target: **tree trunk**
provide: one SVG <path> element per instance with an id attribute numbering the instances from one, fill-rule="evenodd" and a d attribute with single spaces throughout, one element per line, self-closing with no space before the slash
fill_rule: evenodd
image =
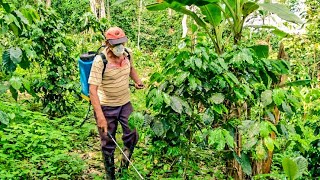
<path id="1" fill-rule="evenodd" d="M 110 0 L 107 0 L 107 18 L 109 22 L 111 21 L 110 10 Z"/>
<path id="2" fill-rule="evenodd" d="M 46 8 L 49 8 L 51 5 L 51 0 L 46 0 Z"/>
<path id="3" fill-rule="evenodd" d="M 90 0 L 90 7 L 92 12 L 95 16 L 96 18 L 100 19 L 106 17 L 105 6 L 104 0 Z"/>
<path id="4" fill-rule="evenodd" d="M 104 18 L 106 17 L 105 4 L 105 0 L 100 0 L 100 14 L 99 12 L 100 16 L 99 19 Z"/>
<path id="5" fill-rule="evenodd" d="M 94 0 L 90 0 L 90 7 L 92 12 L 95 16 L 97 19 L 98 17 L 97 13 L 96 8 L 97 10 L 96 5 L 96 1 Z"/>
<path id="6" fill-rule="evenodd" d="M 141 16 L 143 3 L 142 0 L 139 0 L 139 5 L 138 20 L 138 36 L 137 37 L 138 41 L 137 44 L 139 50 L 140 48 L 140 38 L 141 24 Z"/>

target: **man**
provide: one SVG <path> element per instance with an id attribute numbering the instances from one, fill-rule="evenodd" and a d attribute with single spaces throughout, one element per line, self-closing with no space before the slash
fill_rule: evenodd
<path id="1" fill-rule="evenodd" d="M 107 179 L 115 179 L 114 153 L 116 145 L 108 135 L 108 132 L 115 138 L 118 121 L 121 125 L 123 130 L 122 140 L 124 141 L 124 153 L 130 158 L 138 139 L 138 135 L 136 130 L 130 130 L 128 123 L 128 119 L 133 110 L 130 100 L 129 77 L 135 82 L 135 88 L 140 89 L 144 87 L 132 63 L 133 60 L 131 51 L 125 48 L 124 45 L 128 40 L 123 30 L 118 27 L 112 27 L 105 32 L 106 42 L 106 48 L 102 51 L 108 61 L 103 76 L 102 73 L 104 68 L 104 64 L 101 56 L 96 56 L 92 65 L 89 80 L 90 99 L 94 109 L 94 113 L 96 120 L 101 141 L 101 145 Z M 122 158 L 120 171 L 123 169 L 127 169 L 129 163 L 124 156 Z"/>

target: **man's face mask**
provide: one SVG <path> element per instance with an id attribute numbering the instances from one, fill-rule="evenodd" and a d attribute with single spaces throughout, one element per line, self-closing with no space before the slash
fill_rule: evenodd
<path id="1" fill-rule="evenodd" d="M 123 54 L 125 49 L 123 44 L 118 44 L 120 45 L 117 45 L 111 48 L 111 50 L 115 56 L 116 55 L 117 57 L 121 57 Z"/>

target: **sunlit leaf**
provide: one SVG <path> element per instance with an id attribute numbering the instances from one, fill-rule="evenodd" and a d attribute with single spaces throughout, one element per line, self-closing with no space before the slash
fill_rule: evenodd
<path id="1" fill-rule="evenodd" d="M 22 52 L 20 48 L 18 47 L 14 47 L 16 48 L 10 48 L 9 50 L 10 58 L 13 62 L 13 63 L 17 64 L 21 62 L 22 56 Z"/>
<path id="2" fill-rule="evenodd" d="M 180 98 L 176 96 L 172 96 L 171 99 L 171 104 L 170 104 L 172 109 L 176 112 L 180 114 L 182 113 L 183 107 L 181 101 L 181 99 Z"/>
<path id="3" fill-rule="evenodd" d="M 256 151 L 255 150 L 258 159 L 260 160 L 265 159 L 267 155 L 266 151 L 263 146 L 259 141 L 258 144 L 255 149 Z"/>
<path id="4" fill-rule="evenodd" d="M 210 23 L 211 24 L 214 26 L 216 26 L 220 25 L 220 24 L 222 20 L 222 16 L 221 11 L 218 4 L 215 4 L 211 3 L 213 4 L 208 4 L 204 6 L 201 6 L 200 8 L 202 12 L 206 17 L 206 18 Z"/>
<path id="5" fill-rule="evenodd" d="M 164 135 L 164 131 L 165 133 L 163 125 L 160 121 L 156 120 L 158 121 L 155 121 L 152 127 L 152 129 L 157 136 L 161 136 Z"/>
<path id="6" fill-rule="evenodd" d="M 8 125 L 9 123 L 9 119 L 6 113 L 0 110 L 0 125 L 3 124 Z"/>
<path id="7" fill-rule="evenodd" d="M 250 2 L 245 2 L 242 7 L 242 12 L 243 16 L 247 17 L 245 16 L 247 16 L 259 8 L 259 4 L 258 6 L 255 2 L 252 2 L 248 1 Z"/>
<path id="8" fill-rule="evenodd" d="M 268 58 L 269 54 L 269 46 L 267 45 L 257 45 L 249 47 L 249 48 L 253 49 L 258 58 Z"/>
<path id="9" fill-rule="evenodd" d="M 274 149 L 274 141 L 271 137 L 267 136 L 269 137 L 264 138 L 264 143 L 267 148 L 269 151 L 273 151 Z"/>
<path id="10" fill-rule="evenodd" d="M 298 173 L 298 166 L 296 162 L 291 159 L 286 157 L 287 158 L 283 158 L 282 163 L 283 168 L 285 173 L 290 180 L 294 180 L 296 177 Z"/>
<path id="11" fill-rule="evenodd" d="M 230 148 L 234 148 L 234 143 L 235 145 L 234 139 L 227 130 L 224 129 L 223 132 L 223 134 L 227 144 Z"/>
<path id="12" fill-rule="evenodd" d="M 297 177 L 297 178 L 302 176 L 304 172 L 306 172 L 308 169 L 308 160 L 305 158 L 301 156 L 298 157 L 293 160 L 296 162 L 296 163 L 298 167 L 298 173 L 296 177 Z"/>
<path id="13" fill-rule="evenodd" d="M 272 98 L 276 105 L 279 106 L 281 105 L 285 98 L 286 97 L 285 94 L 284 90 L 280 89 L 274 89 L 272 94 Z"/>
<path id="14" fill-rule="evenodd" d="M 303 24 L 303 21 L 297 16 L 288 9 L 285 5 L 276 3 L 261 3 L 263 4 L 259 4 L 262 8 L 277 15 L 281 18 L 287 21 L 299 24 Z"/>
<path id="15" fill-rule="evenodd" d="M 21 88 L 22 84 L 21 79 L 17 77 L 12 77 L 9 81 L 11 86 L 15 89 L 18 90 Z"/>
<path id="16" fill-rule="evenodd" d="M 265 90 L 265 91 L 261 93 L 261 101 L 264 106 L 267 106 L 271 104 L 272 102 L 272 91 L 270 90 Z"/>
<path id="17" fill-rule="evenodd" d="M 209 100 L 211 102 L 217 104 L 221 104 L 224 100 L 224 95 L 221 93 L 216 93 L 214 94 L 213 94 Z"/>

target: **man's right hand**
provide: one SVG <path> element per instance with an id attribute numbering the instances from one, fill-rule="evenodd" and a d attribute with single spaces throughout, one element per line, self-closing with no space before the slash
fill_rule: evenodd
<path id="1" fill-rule="evenodd" d="M 98 128 L 102 130 L 103 133 L 107 133 L 107 131 L 108 127 L 106 118 L 103 116 L 102 117 L 98 117 L 97 120 L 97 124 Z"/>

